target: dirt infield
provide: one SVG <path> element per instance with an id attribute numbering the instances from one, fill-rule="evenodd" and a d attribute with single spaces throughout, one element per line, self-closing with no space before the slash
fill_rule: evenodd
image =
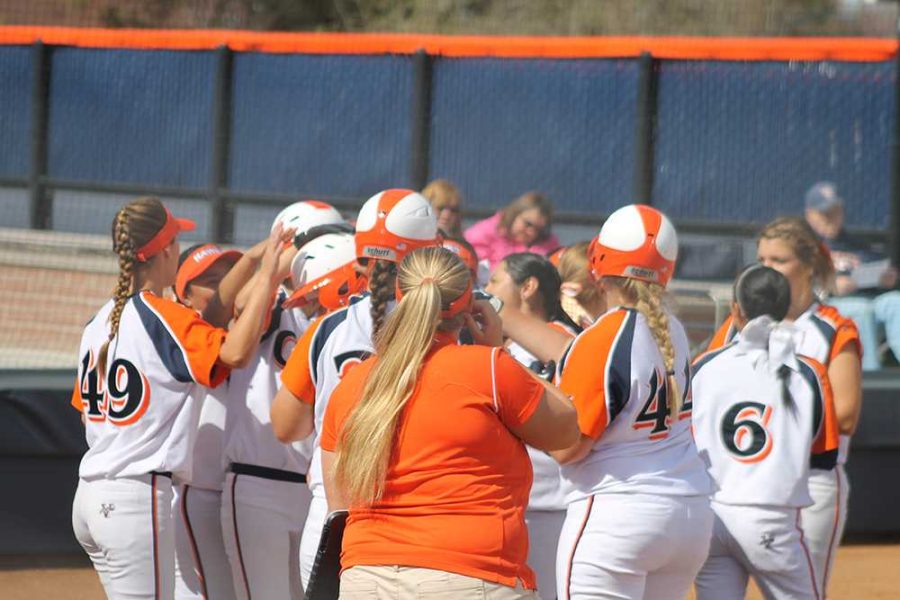
<path id="1" fill-rule="evenodd" d="M 0 557 L 0 596 L 5 600 L 31 600 L 35 598 L 77 600 L 102 600 L 104 595 L 96 575 L 89 566 L 77 566 L 81 562 L 70 559 L 36 560 L 17 559 L 4 562 Z M 886 545 L 845 545 L 839 551 L 829 596 L 830 600 L 886 600 L 900 597 L 900 543 Z M 762 596 L 753 589 L 747 599 L 759 600 Z"/>

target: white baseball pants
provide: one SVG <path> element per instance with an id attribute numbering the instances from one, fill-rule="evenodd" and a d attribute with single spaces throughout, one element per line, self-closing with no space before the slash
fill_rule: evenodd
<path id="1" fill-rule="evenodd" d="M 816 572 L 800 527 L 800 508 L 727 505 L 713 502 L 712 506 L 716 516 L 709 555 L 696 578 L 697 600 L 744 600 L 749 575 L 752 575 L 766 599 L 820 600 Z"/>
<path id="2" fill-rule="evenodd" d="M 557 595 L 560 600 L 616 599 L 672 600 L 685 597 L 708 552 L 713 520 L 713 514 L 706 496 L 668 496 L 634 493 L 600 494 L 570 504 L 560 538 L 557 559 Z"/>
<path id="3" fill-rule="evenodd" d="M 323 528 L 329 512 L 326 497 L 317 495 L 313 495 L 309 506 L 309 510 L 304 524 L 300 548 L 300 563 L 302 582 L 305 590 L 308 585 L 309 579 L 321 538 Z"/>
<path id="4" fill-rule="evenodd" d="M 222 498 L 221 520 L 226 550 L 231 566 L 237 598 L 254 600 L 277 599 L 299 600 L 303 597 L 298 557 L 302 526 L 308 510 L 311 495 L 305 483 L 282 481 L 228 472 Z"/>
<path id="5" fill-rule="evenodd" d="M 221 518 L 221 491 L 204 489 L 188 485 L 178 485 L 175 490 L 173 508 L 176 547 L 175 564 L 175 600 L 235 600 L 233 577 L 223 541 Z"/>
<path id="6" fill-rule="evenodd" d="M 91 559 L 108 597 L 118 599 L 168 599 L 174 595 L 174 529 L 171 510 L 173 493 L 171 476 L 149 474 L 141 476 L 88 481 L 80 479 L 73 504 L 73 529 L 76 537 Z"/>
<path id="7" fill-rule="evenodd" d="M 527 510 L 525 514 L 525 520 L 528 530 L 528 538 L 529 546 L 527 563 L 535 573 L 537 581 L 537 593 L 541 600 L 554 600 L 557 596 L 556 573 L 556 554 L 561 531 L 566 517 L 566 511 L 538 510 Z"/>
<path id="8" fill-rule="evenodd" d="M 811 469 L 808 483 L 810 494 L 815 504 L 803 509 L 801 525 L 819 578 L 819 589 L 825 598 L 835 557 L 842 538 L 846 522 L 850 489 L 849 483 L 844 466 L 840 464 L 830 471 Z"/>

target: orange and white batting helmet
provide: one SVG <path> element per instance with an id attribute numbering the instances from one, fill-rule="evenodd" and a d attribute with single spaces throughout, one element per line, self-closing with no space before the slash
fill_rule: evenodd
<path id="1" fill-rule="evenodd" d="M 429 201 L 417 192 L 406 189 L 390 189 L 372 196 L 362 207 L 357 218 L 355 239 L 357 257 L 362 258 L 387 260 L 393 262 L 400 262 L 406 254 L 415 249 L 437 245 L 438 231 L 436 217 Z"/>
<path id="2" fill-rule="evenodd" d="M 285 229 L 295 229 L 295 235 L 299 235 L 314 227 L 325 225 L 330 225 L 346 223 L 342 216 L 334 207 L 327 203 L 315 200 L 308 200 L 291 204 L 282 210 L 275 218 L 272 225 L 273 230 L 278 223 L 282 223 Z"/>
<path id="3" fill-rule="evenodd" d="M 302 305 L 308 301 L 313 293 L 317 294 L 317 301 L 329 311 L 347 305 L 350 296 L 363 292 L 366 286 L 366 280 L 355 269 L 356 258 L 354 236 L 348 233 L 326 233 L 310 241 L 302 247 L 294 258 L 291 267 L 291 279 L 295 290 L 283 305 L 289 308 Z"/>
<path id="4" fill-rule="evenodd" d="M 441 242 L 441 246 L 457 255 L 473 274 L 477 274 L 478 268 L 478 258 L 470 248 L 456 240 L 450 239 L 443 239 Z"/>
<path id="5" fill-rule="evenodd" d="M 615 276 L 635 279 L 666 286 L 673 274 L 678 252 L 678 240 L 675 228 L 666 216 L 656 209 L 645 205 L 628 205 L 613 212 L 606 221 L 598 235 L 592 242 L 589 250 L 592 274 L 596 280 L 604 276 Z"/>

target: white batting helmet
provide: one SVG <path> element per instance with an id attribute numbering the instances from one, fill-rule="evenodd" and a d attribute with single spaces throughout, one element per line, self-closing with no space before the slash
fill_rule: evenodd
<path id="1" fill-rule="evenodd" d="M 406 254 L 417 248 L 437 245 L 438 231 L 436 217 L 429 201 L 417 192 L 406 189 L 389 189 L 373 196 L 364 204 L 359 213 L 356 224 L 356 253 L 359 258 L 382 259 L 394 262 L 400 262 Z"/>
<path id="2" fill-rule="evenodd" d="M 286 230 L 292 228 L 296 230 L 295 235 L 301 235 L 313 227 L 324 225 L 342 224 L 346 222 L 341 215 L 334 207 L 327 203 L 315 200 L 308 200 L 291 204 L 282 210 L 275 218 L 272 225 L 272 230 L 280 222 Z"/>
<path id="3" fill-rule="evenodd" d="M 678 240 L 675 228 L 666 216 L 657 209 L 644 205 L 629 205 L 616 210 L 609 216 L 598 235 L 591 243 L 589 254 L 593 276 L 598 279 L 604 276 L 616 276 L 641 280 L 665 286 L 672 277 L 678 252 Z"/>
<path id="4" fill-rule="evenodd" d="M 291 267 L 291 278 L 295 291 L 285 302 L 286 308 L 301 305 L 307 301 L 313 292 L 317 292 L 319 304 L 330 310 L 345 306 L 350 296 L 364 291 L 366 284 L 365 278 L 359 275 L 355 268 L 356 258 L 354 236 L 348 233 L 326 233 L 306 243 L 293 259 Z"/>

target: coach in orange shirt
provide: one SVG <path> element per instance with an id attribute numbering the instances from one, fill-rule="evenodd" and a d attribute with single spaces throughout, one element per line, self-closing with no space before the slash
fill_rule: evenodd
<path id="1" fill-rule="evenodd" d="M 578 433 L 574 407 L 559 391 L 530 374 L 502 349 L 499 317 L 480 302 L 473 307 L 469 271 L 455 255 L 441 248 L 425 248 L 409 254 L 399 266 L 397 285 L 399 303 L 376 340 L 376 355 L 350 371 L 334 391 L 326 411 L 321 441 L 325 487 L 331 511 L 349 506 L 350 514 L 343 542 L 341 598 L 536 598 L 534 573 L 526 564 L 528 542 L 524 516 L 532 480 L 531 464 L 523 442 L 547 451 L 575 443 Z M 464 323 L 481 345 L 459 346 L 456 339 Z M 480 324 L 471 315 L 480 314 Z"/>

